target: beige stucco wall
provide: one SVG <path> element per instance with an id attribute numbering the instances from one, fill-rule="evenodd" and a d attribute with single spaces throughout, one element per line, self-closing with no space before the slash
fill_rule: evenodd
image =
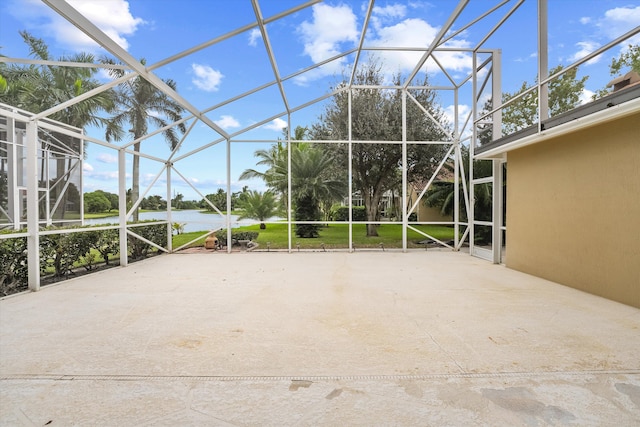
<path id="1" fill-rule="evenodd" d="M 416 209 L 418 216 L 418 221 L 423 222 L 449 222 L 453 221 L 452 215 L 441 215 L 441 208 L 437 207 L 431 207 L 427 206 L 422 202 Z"/>
<path id="2" fill-rule="evenodd" d="M 441 215 L 441 207 L 433 207 L 427 206 L 424 202 L 426 196 L 423 197 L 418 205 L 415 210 L 417 214 L 417 221 L 422 222 L 453 222 L 453 215 Z M 408 205 L 412 206 L 415 201 L 418 197 L 418 193 L 414 188 L 410 188 L 408 196 Z"/>
<path id="3" fill-rule="evenodd" d="M 525 272 L 633 306 L 640 307 L 640 113 L 516 150 L 508 153 L 507 216 L 507 267 Z"/>

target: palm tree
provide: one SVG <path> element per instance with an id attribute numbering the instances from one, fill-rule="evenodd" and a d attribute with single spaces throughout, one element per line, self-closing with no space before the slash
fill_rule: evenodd
<path id="1" fill-rule="evenodd" d="M 0 70 L 6 82 L 6 88 L 0 94 L 0 99 L 4 102 L 16 107 L 35 113 L 44 111 L 100 86 L 100 83 L 92 78 L 99 69 L 96 68 L 65 67 L 56 65 L 38 66 L 34 65 L 24 66 L 3 66 Z M 52 114 L 50 118 L 82 129 L 86 126 L 106 126 L 109 120 L 99 115 L 101 111 L 111 112 L 115 106 L 113 91 L 105 91 L 101 93 Z M 25 31 L 20 31 L 20 35 L 29 47 L 29 55 L 37 59 L 47 61 L 53 60 L 44 41 Z M 71 56 L 58 57 L 57 61 L 68 62 L 94 63 L 95 57 L 88 53 L 78 53 Z"/>
<path id="2" fill-rule="evenodd" d="M 173 208 L 177 209 L 181 209 L 183 204 L 184 199 L 184 195 L 180 193 L 178 193 L 174 198 L 172 201 L 172 204 Z"/>
<path id="3" fill-rule="evenodd" d="M 181 105 L 156 88 L 141 76 L 137 76 L 120 85 L 116 90 L 116 103 L 118 111 L 111 118 L 111 126 L 107 128 L 106 137 L 107 141 L 120 140 L 124 137 L 123 126 L 128 126 L 133 140 L 138 140 L 148 133 L 150 124 L 161 129 L 171 123 L 181 120 L 181 115 L 184 110 Z M 173 150 L 179 142 L 178 130 L 181 134 L 187 131 L 184 123 L 180 123 L 175 127 L 168 128 L 161 133 Z M 132 172 L 132 199 L 134 203 L 138 200 L 140 194 L 139 187 L 139 165 L 140 157 L 134 154 Z M 109 71 L 111 77 L 118 78 L 124 75 L 124 71 L 113 69 Z M 171 89 L 176 90 L 176 82 L 170 79 L 165 79 L 164 81 Z M 135 153 L 140 151 L 140 140 L 133 145 Z M 115 63 L 110 59 L 102 59 L 103 63 L 111 64 Z M 134 213 L 134 221 L 138 221 L 138 208 Z M 141 62 L 144 66 L 147 62 L 142 58 Z"/>
<path id="4" fill-rule="evenodd" d="M 3 83 L 0 92 L 0 101 L 34 113 L 42 112 L 100 86 L 100 83 L 93 79 L 98 69 L 55 65 L 36 65 L 22 66 L 1 64 L 0 71 Z M 94 96 L 51 114 L 49 118 L 80 128 L 91 126 L 108 126 L 108 119 L 99 115 L 102 111 L 110 113 L 115 107 L 114 91 L 105 91 Z M 65 214 L 67 191 L 63 196 L 61 192 L 65 186 L 60 180 L 69 179 L 67 172 L 70 167 L 71 159 L 68 159 L 69 165 L 64 165 L 68 157 L 51 152 L 57 159 L 56 171 L 57 175 L 50 190 L 52 198 L 65 197 L 60 204 L 60 214 L 63 219 Z M 44 41 L 22 30 L 20 35 L 28 46 L 30 56 L 43 61 L 53 60 Z M 73 55 L 59 57 L 58 61 L 67 62 L 94 63 L 94 55 L 86 53 L 78 53 Z M 80 139 L 56 133 L 55 138 L 76 152 L 80 152 Z"/>
<path id="5" fill-rule="evenodd" d="M 261 172 L 255 169 L 247 169 L 240 175 L 239 179 L 242 180 L 256 178 L 262 179 L 268 187 L 281 196 L 282 200 L 286 200 L 288 184 L 287 179 L 287 149 L 283 141 L 279 140 L 267 150 L 261 149 L 254 152 L 254 156 L 258 158 L 256 166 L 267 166 L 266 172 Z"/>
<path id="6" fill-rule="evenodd" d="M 444 180 L 440 181 L 434 181 L 426 193 L 424 202 L 427 206 L 434 207 L 439 207 L 441 215 L 453 215 L 454 206 L 455 186 L 453 180 Z M 476 219 L 486 221 L 490 221 L 492 216 L 492 187 L 490 183 L 475 184 L 474 206 Z M 492 164 L 488 161 L 474 160 L 474 175 L 478 177 L 492 176 Z M 460 166 L 468 170 L 469 158 L 469 150 L 463 147 L 462 152 L 462 161 Z M 447 162 L 443 166 L 450 174 L 454 174 L 454 166 L 451 162 Z M 461 184 L 459 190 L 461 201 L 463 197 L 463 188 Z M 466 173 L 467 183 L 468 189 L 470 185 L 468 173 Z"/>
<path id="7" fill-rule="evenodd" d="M 258 158 L 257 166 L 267 166 L 266 172 L 261 172 L 255 169 L 246 169 L 239 177 L 240 180 L 259 178 L 280 197 L 286 211 L 287 210 L 288 178 L 288 153 L 287 148 L 284 142 L 288 137 L 288 131 L 286 127 L 283 130 L 284 140 L 280 139 L 267 150 L 262 149 L 255 152 L 254 156 Z M 308 132 L 308 127 L 297 126 L 294 131 L 293 140 L 302 141 L 306 136 Z M 297 142 L 292 145 L 292 155 L 297 150 L 303 150 L 310 146 L 306 143 Z"/>
<path id="8" fill-rule="evenodd" d="M 266 225 L 264 221 L 269 218 L 274 216 L 278 213 L 276 196 L 270 191 L 266 191 L 262 193 L 253 190 L 249 190 L 245 194 L 244 198 L 238 203 L 243 210 L 243 213 L 238 218 L 239 220 L 246 219 L 255 219 L 260 221 L 260 229 L 266 229 Z"/>
<path id="9" fill-rule="evenodd" d="M 296 142 L 291 144 L 291 167 L 292 197 L 294 201 L 296 221 L 315 221 L 320 220 L 320 203 L 338 199 L 344 194 L 345 186 L 344 182 L 336 180 L 330 172 L 334 161 L 328 153 L 307 142 Z M 258 160 L 257 165 L 267 166 L 266 172 L 262 172 L 252 169 L 247 169 L 241 174 L 240 179 L 257 178 L 263 179 L 269 188 L 280 195 L 283 201 L 287 199 L 288 183 L 288 152 L 283 140 L 279 140 L 267 150 L 259 150 L 254 153 Z M 317 237 L 318 224 L 296 224 L 296 233 L 301 237 Z M 294 132 L 294 140 L 301 141 L 306 137 L 309 128 L 298 126 Z M 286 128 L 283 133 L 287 135 Z"/>
<path id="10" fill-rule="evenodd" d="M 297 149 L 292 152 L 292 189 L 295 207 L 295 221 L 320 221 L 320 205 L 322 201 L 339 199 L 344 195 L 345 189 L 344 182 L 334 179 L 328 172 L 333 162 L 333 158 L 326 152 L 316 147 L 308 146 L 303 149 Z M 296 224 L 296 234 L 300 237 L 318 237 L 319 224 Z"/>

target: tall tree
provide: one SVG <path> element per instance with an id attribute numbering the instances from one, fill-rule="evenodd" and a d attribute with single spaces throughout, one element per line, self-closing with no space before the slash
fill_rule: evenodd
<path id="1" fill-rule="evenodd" d="M 159 128 L 163 128 L 174 122 L 181 120 L 184 109 L 180 104 L 159 90 L 141 76 L 137 76 L 128 80 L 115 89 L 117 110 L 111 118 L 112 126 L 107 128 L 106 137 L 107 141 L 120 140 L 124 137 L 124 126 L 129 127 L 129 132 L 134 141 L 140 139 L 148 133 L 150 125 Z M 134 203 L 138 200 L 140 193 L 140 166 L 140 156 L 134 154 L 132 170 L 132 199 Z M 184 122 L 166 129 L 161 133 L 173 150 L 179 142 L 179 134 L 187 131 Z M 112 69 L 109 72 L 112 77 L 118 78 L 124 75 L 124 70 Z M 176 90 L 176 82 L 170 79 L 163 80 L 171 89 Z M 133 146 L 136 153 L 140 152 L 141 141 L 137 141 Z M 113 60 L 104 58 L 103 63 L 114 64 Z M 138 208 L 134 213 L 134 221 L 138 221 Z M 141 62 L 144 66 L 147 62 L 142 58 Z"/>
<path id="2" fill-rule="evenodd" d="M 321 203 L 325 200 L 339 200 L 344 196 L 345 182 L 335 178 L 328 173 L 330 167 L 334 160 L 329 153 L 315 146 L 305 145 L 301 147 L 297 146 L 292 152 L 291 172 L 292 176 L 292 192 L 296 221 L 321 221 Z M 295 231 L 297 236 L 303 238 L 318 237 L 319 224 L 296 224 Z"/>
<path id="3" fill-rule="evenodd" d="M 0 73 L 5 79 L 6 87 L 4 91 L 0 91 L 0 100 L 4 103 L 35 113 L 41 112 L 72 99 L 101 85 L 94 77 L 99 68 L 52 65 L 41 66 L 37 65 L 22 66 L 1 64 Z M 51 114 L 50 118 L 76 127 L 83 128 L 87 126 L 108 126 L 108 119 L 100 115 L 103 111 L 110 112 L 114 109 L 114 92 L 106 91 Z M 51 55 L 48 47 L 42 39 L 34 37 L 26 31 L 19 31 L 23 40 L 29 47 L 29 55 L 38 60 L 51 61 L 55 59 Z M 62 56 L 56 59 L 62 62 L 94 63 L 95 57 L 88 53 L 78 53 L 70 56 Z"/>
<path id="4" fill-rule="evenodd" d="M 385 192 L 398 186 L 398 172 L 403 166 L 407 168 L 409 181 L 423 179 L 433 173 L 446 151 L 443 145 L 407 144 L 408 163 L 402 166 L 402 146 L 398 144 L 354 143 L 352 147 L 352 159 L 348 155 L 348 145 L 344 143 L 320 145 L 330 154 L 342 171 L 346 171 L 351 160 L 353 173 L 353 186 L 363 197 L 367 215 L 367 236 L 378 236 L 375 222 L 379 220 L 380 203 Z M 400 90 L 366 89 L 352 89 L 352 140 L 357 141 L 400 141 L 402 137 L 402 94 Z M 430 119 L 426 113 L 411 100 L 407 99 L 407 141 L 423 141 L 446 140 L 446 134 L 436 122 L 444 123 L 442 111 L 436 102 L 435 93 L 428 89 L 413 89 L 408 91 L 435 120 Z M 348 122 L 349 114 L 348 91 L 344 90 L 334 96 L 310 131 L 311 138 L 321 140 L 348 140 Z M 354 85 L 377 86 L 384 82 L 380 64 L 373 61 L 366 64 L 355 73 Z M 401 76 L 394 76 L 394 84 L 400 84 Z M 347 83 L 345 78 L 337 87 L 345 87 Z M 426 77 L 421 86 L 429 86 Z"/>
<path id="5" fill-rule="evenodd" d="M 288 140 L 288 128 L 283 128 L 283 138 L 278 138 L 278 141 L 267 149 L 263 149 L 257 150 L 253 155 L 259 159 L 256 165 L 266 167 L 264 172 L 251 168 L 247 169 L 240 175 L 239 179 L 242 180 L 256 178 L 262 179 L 269 188 L 277 195 L 278 195 L 283 206 L 287 211 L 288 189 L 288 151 L 285 141 Z M 292 140 L 301 141 L 305 139 L 309 131 L 307 127 L 297 126 L 291 136 Z M 297 143 L 293 146 L 293 150 L 298 149 L 305 149 L 305 144 Z"/>
<path id="6" fill-rule="evenodd" d="M 427 206 L 434 207 L 439 207 L 441 215 L 453 215 L 454 211 L 455 185 L 453 180 L 439 180 L 434 182 L 426 194 L 424 202 Z M 492 188 L 489 183 L 475 184 L 474 206 L 476 219 L 486 221 L 490 221 L 492 216 Z M 474 160 L 473 165 L 475 177 L 484 177 L 491 176 L 493 172 L 493 166 L 491 161 L 481 160 Z M 469 149 L 463 146 L 461 150 L 462 156 L 461 167 L 465 167 L 466 186 L 470 189 L 470 174 L 468 173 L 469 157 Z M 443 169 L 447 170 L 450 176 L 455 173 L 455 165 L 451 160 L 443 164 Z M 461 212 L 461 219 L 466 222 L 466 209 Z M 464 198 L 462 185 L 459 186 L 460 196 L 460 200 Z"/>
<path id="7" fill-rule="evenodd" d="M 621 53 L 617 58 L 613 58 L 610 67 L 610 76 L 620 75 L 629 68 L 633 71 L 640 74 L 640 45 L 629 45 L 627 49 Z M 592 99 L 596 100 L 610 94 L 610 90 L 607 88 L 602 88 L 593 93 Z"/>
<path id="8" fill-rule="evenodd" d="M 0 73 L 2 77 L 0 85 L 0 102 L 35 113 L 39 113 L 70 100 L 101 85 L 94 77 L 98 68 L 54 65 L 8 65 L 0 62 Z M 51 114 L 49 118 L 80 128 L 91 126 L 107 126 L 109 122 L 102 113 L 114 111 L 114 91 L 104 91 L 99 94 L 84 100 Z M 57 153 L 62 150 L 52 150 L 52 155 L 56 157 L 56 177 L 50 190 L 53 200 L 63 196 L 58 213 L 64 218 L 69 192 L 62 193 L 65 186 L 63 181 L 70 179 L 70 175 L 66 173 L 71 164 L 71 159 Z M 21 31 L 20 35 L 29 48 L 29 55 L 38 60 L 54 61 L 45 42 L 25 31 Z M 70 149 L 79 153 L 81 148 L 81 140 L 67 135 L 57 134 L 55 140 L 51 140 L 52 144 L 64 144 Z M 58 57 L 57 62 L 94 63 L 94 55 L 87 53 L 77 53 L 73 55 Z"/>
<path id="9" fill-rule="evenodd" d="M 629 45 L 627 50 L 621 53 L 618 57 L 613 59 L 610 66 L 610 70 L 611 76 L 620 73 L 626 67 L 630 67 L 632 71 L 640 73 L 640 45 Z"/>
<path id="10" fill-rule="evenodd" d="M 549 82 L 548 97 L 549 115 L 552 117 L 570 110 L 579 105 L 580 101 L 580 97 L 584 89 L 585 83 L 588 77 L 576 78 L 578 69 L 574 68 L 563 74 L 559 77 Z M 510 134 L 514 132 L 533 125 L 538 122 L 538 93 L 534 90 L 503 109 L 502 122 L 506 134 Z M 513 93 L 507 92 L 503 94 L 503 102 L 506 102 L 522 93 L 533 85 L 527 82 L 523 82 L 519 90 Z M 563 70 L 563 66 L 559 65 L 549 71 L 549 75 L 555 74 Z"/>
<path id="11" fill-rule="evenodd" d="M 283 203 L 287 198 L 288 180 L 287 176 L 288 164 L 288 154 L 286 145 L 281 139 L 267 149 L 262 149 L 255 151 L 254 155 L 258 160 L 255 166 L 267 168 L 263 171 L 251 168 L 244 170 L 238 179 L 242 180 L 257 178 L 262 179 L 265 183 L 275 194 L 279 195 Z"/>
<path id="12" fill-rule="evenodd" d="M 221 211 L 227 211 L 227 195 L 226 191 L 221 188 L 219 188 L 216 193 L 207 194 L 205 197 L 208 201 L 212 203 L 215 207 Z M 205 209 L 209 211 L 214 211 L 213 207 L 203 199 L 200 202 L 200 207 Z M 232 206 L 230 210 L 234 209 L 233 208 L 233 199 L 232 202 Z"/>
<path id="13" fill-rule="evenodd" d="M 184 195 L 180 193 L 177 193 L 171 201 L 171 206 L 176 209 L 182 209 L 183 207 Z"/>

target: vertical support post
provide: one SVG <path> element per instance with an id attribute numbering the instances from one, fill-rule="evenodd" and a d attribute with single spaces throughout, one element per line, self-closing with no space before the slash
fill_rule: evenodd
<path id="1" fill-rule="evenodd" d="M 474 253 L 475 225 L 475 215 L 474 211 L 475 197 L 474 172 L 473 167 L 475 148 L 477 141 L 477 106 L 478 98 L 477 67 L 477 53 L 475 50 L 472 55 L 472 134 L 472 138 L 469 147 L 469 157 L 468 174 L 467 178 L 469 183 L 468 189 L 469 193 L 468 225 L 469 233 L 469 252 L 472 256 Z"/>
<path id="2" fill-rule="evenodd" d="M 454 247 L 457 251 L 459 247 L 459 223 L 460 193 L 459 195 L 460 182 L 459 178 L 460 172 L 460 161 L 462 160 L 460 148 L 460 141 L 458 123 L 458 112 L 457 108 L 459 100 L 459 88 L 456 86 L 454 90 L 454 105 L 456 106 L 455 115 L 455 131 L 454 135 L 455 139 L 454 144 L 455 144 L 454 155 L 454 213 L 453 217 L 454 225 Z"/>
<path id="3" fill-rule="evenodd" d="M 542 81 L 548 79 L 548 9 L 547 0 L 538 0 L 538 96 L 539 106 L 538 104 L 539 114 L 538 131 L 542 131 L 542 122 L 549 118 L 548 105 L 548 83 L 541 84 Z"/>
<path id="4" fill-rule="evenodd" d="M 492 205 L 493 209 L 492 218 L 492 259 L 493 263 L 498 264 L 501 262 L 502 254 L 503 192 L 503 169 L 501 160 L 493 160 L 493 196 Z M 492 79 L 492 91 L 493 105 L 495 106 L 502 103 L 501 74 L 501 50 L 494 50 L 492 53 L 493 68 Z M 496 140 L 502 137 L 502 110 L 497 110 L 492 117 L 492 139 Z"/>
<path id="5" fill-rule="evenodd" d="M 226 213 L 227 245 L 227 253 L 231 253 L 232 249 L 232 241 L 231 218 L 231 140 L 227 137 L 226 144 L 226 176 L 227 181 L 226 192 L 226 202 L 227 206 Z"/>
<path id="6" fill-rule="evenodd" d="M 44 176 L 41 178 L 44 182 L 45 191 L 44 202 L 45 223 L 47 227 L 52 226 L 51 209 L 51 201 L 50 196 L 51 190 L 50 185 L 50 181 L 49 177 L 51 176 L 50 166 L 51 152 L 48 144 L 43 143 L 43 150 L 42 161 L 44 165 Z M 56 161 L 56 168 L 58 168 L 62 162 Z M 59 176 L 60 174 L 58 170 L 56 170 L 56 175 Z"/>
<path id="7" fill-rule="evenodd" d="M 407 116 L 406 112 L 407 94 L 407 89 L 402 89 L 402 166 L 402 215 L 402 248 L 403 252 L 407 252 L 407 237 L 408 217 L 407 194 L 408 181 L 407 176 L 407 166 L 408 162 L 407 147 Z"/>
<path id="8" fill-rule="evenodd" d="M 84 154 L 84 150 L 85 140 L 81 138 L 80 142 L 79 171 L 79 188 L 82 189 L 84 188 L 83 170 L 84 160 L 85 159 Z M 81 223 L 84 227 L 84 195 L 83 191 L 80 191 L 80 213 Z M 84 130 L 82 130 L 80 134 L 84 135 Z"/>
<path id="9" fill-rule="evenodd" d="M 460 173 L 460 161 L 462 161 L 459 138 L 455 143 L 456 145 L 454 151 L 454 213 L 453 217 L 454 223 L 454 246 L 458 251 L 459 245 L 460 235 L 459 231 L 460 225 L 459 213 L 460 207 L 460 199 L 459 195 L 460 181 L 459 177 Z"/>
<path id="10" fill-rule="evenodd" d="M 26 125 L 26 166 L 27 172 L 26 176 L 27 194 L 27 227 L 28 235 L 27 239 L 28 261 L 28 288 L 32 291 L 38 291 L 40 287 L 39 230 L 39 207 L 38 199 L 39 195 L 38 174 L 38 152 L 37 129 L 37 121 L 29 121 Z"/>
<path id="11" fill-rule="evenodd" d="M 352 89 L 350 88 L 348 92 L 348 217 L 349 225 L 348 227 L 349 231 L 348 238 L 349 252 L 353 252 L 353 178 L 352 180 L 353 172 L 353 166 L 352 168 L 353 156 L 352 131 Z"/>
<path id="12" fill-rule="evenodd" d="M 500 159 L 492 159 L 493 173 L 492 210 L 492 262 L 495 264 L 499 264 L 501 260 L 502 236 L 501 230 L 502 218 L 502 180 L 503 176 L 502 171 L 502 163 Z"/>
<path id="13" fill-rule="evenodd" d="M 120 264 L 121 267 L 126 267 L 128 264 L 128 253 L 127 230 L 127 202 L 126 197 L 127 193 L 126 186 L 126 158 L 124 149 L 120 148 L 118 152 L 118 169 L 119 215 L 119 242 Z"/>
<path id="14" fill-rule="evenodd" d="M 287 141 L 287 201 L 288 235 L 288 253 L 292 253 L 292 157 L 291 134 L 291 119 L 289 113 L 288 117 L 287 130 L 287 136 L 286 134 Z"/>
<path id="15" fill-rule="evenodd" d="M 170 254 L 172 252 L 172 230 L 173 232 L 172 223 L 172 217 L 171 194 L 172 189 L 171 182 L 171 170 L 174 163 L 168 162 L 166 164 L 166 174 L 167 188 L 166 186 L 168 204 L 167 202 L 167 248 Z"/>
<path id="16" fill-rule="evenodd" d="M 492 92 L 493 108 L 496 108 L 497 106 L 502 104 L 502 93 L 501 84 L 502 80 L 501 73 L 501 49 L 497 49 L 492 51 Z M 493 113 L 492 122 L 492 140 L 496 140 L 502 137 L 502 108 Z"/>
<path id="17" fill-rule="evenodd" d="M 18 177 L 18 170 L 22 171 L 21 164 L 19 167 L 19 156 L 17 155 L 18 147 L 17 149 L 18 143 L 21 138 L 18 138 L 15 132 L 15 119 L 11 117 L 7 117 L 7 140 L 9 143 L 7 146 L 8 179 L 7 183 L 8 197 L 8 213 L 12 222 L 14 231 L 20 228 L 19 200 Z"/>

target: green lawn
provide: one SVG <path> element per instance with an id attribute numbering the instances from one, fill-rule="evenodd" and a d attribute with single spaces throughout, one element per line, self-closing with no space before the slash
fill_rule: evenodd
<path id="1" fill-rule="evenodd" d="M 115 209 L 108 212 L 93 213 L 89 213 L 85 212 L 84 215 L 84 219 L 96 219 L 115 216 L 118 216 L 119 212 L 117 209 Z M 214 211 L 200 210 L 200 213 L 205 214 L 218 214 Z M 165 212 L 164 210 L 160 211 L 152 210 L 145 210 L 141 209 L 140 212 Z M 243 212 L 239 211 L 232 211 L 231 214 L 234 215 L 239 215 Z M 180 211 L 177 209 L 172 209 L 172 211 Z M 226 211 L 223 211 L 223 214 L 226 214 Z"/>
<path id="2" fill-rule="evenodd" d="M 402 226 L 394 224 L 383 224 L 378 229 L 379 237 L 366 237 L 365 224 L 353 224 L 353 240 L 355 248 L 379 248 L 381 242 L 385 248 L 402 248 Z M 300 249 L 321 249 L 323 243 L 326 249 L 348 249 L 348 224 L 332 224 L 320 229 L 320 238 L 306 239 L 297 238 L 293 233 L 292 240 L 292 246 L 295 250 L 299 244 Z M 237 228 L 233 231 L 255 231 L 260 232 L 257 241 L 262 249 L 266 249 L 268 242 L 271 249 L 288 249 L 287 224 L 268 224 L 266 230 L 260 230 L 258 224 L 250 226 Z M 415 227 L 438 239 L 445 241 L 453 240 L 454 228 L 438 225 L 419 225 Z M 194 232 L 173 236 L 173 247 L 177 248 L 205 232 Z M 412 230 L 408 230 L 408 248 L 414 248 L 425 247 L 417 243 L 428 238 Z M 204 245 L 204 237 L 194 244 L 194 246 Z"/>
<path id="3" fill-rule="evenodd" d="M 113 210 L 109 212 L 91 213 L 84 212 L 84 219 L 96 219 L 115 216 L 119 215 L 118 210 Z"/>

